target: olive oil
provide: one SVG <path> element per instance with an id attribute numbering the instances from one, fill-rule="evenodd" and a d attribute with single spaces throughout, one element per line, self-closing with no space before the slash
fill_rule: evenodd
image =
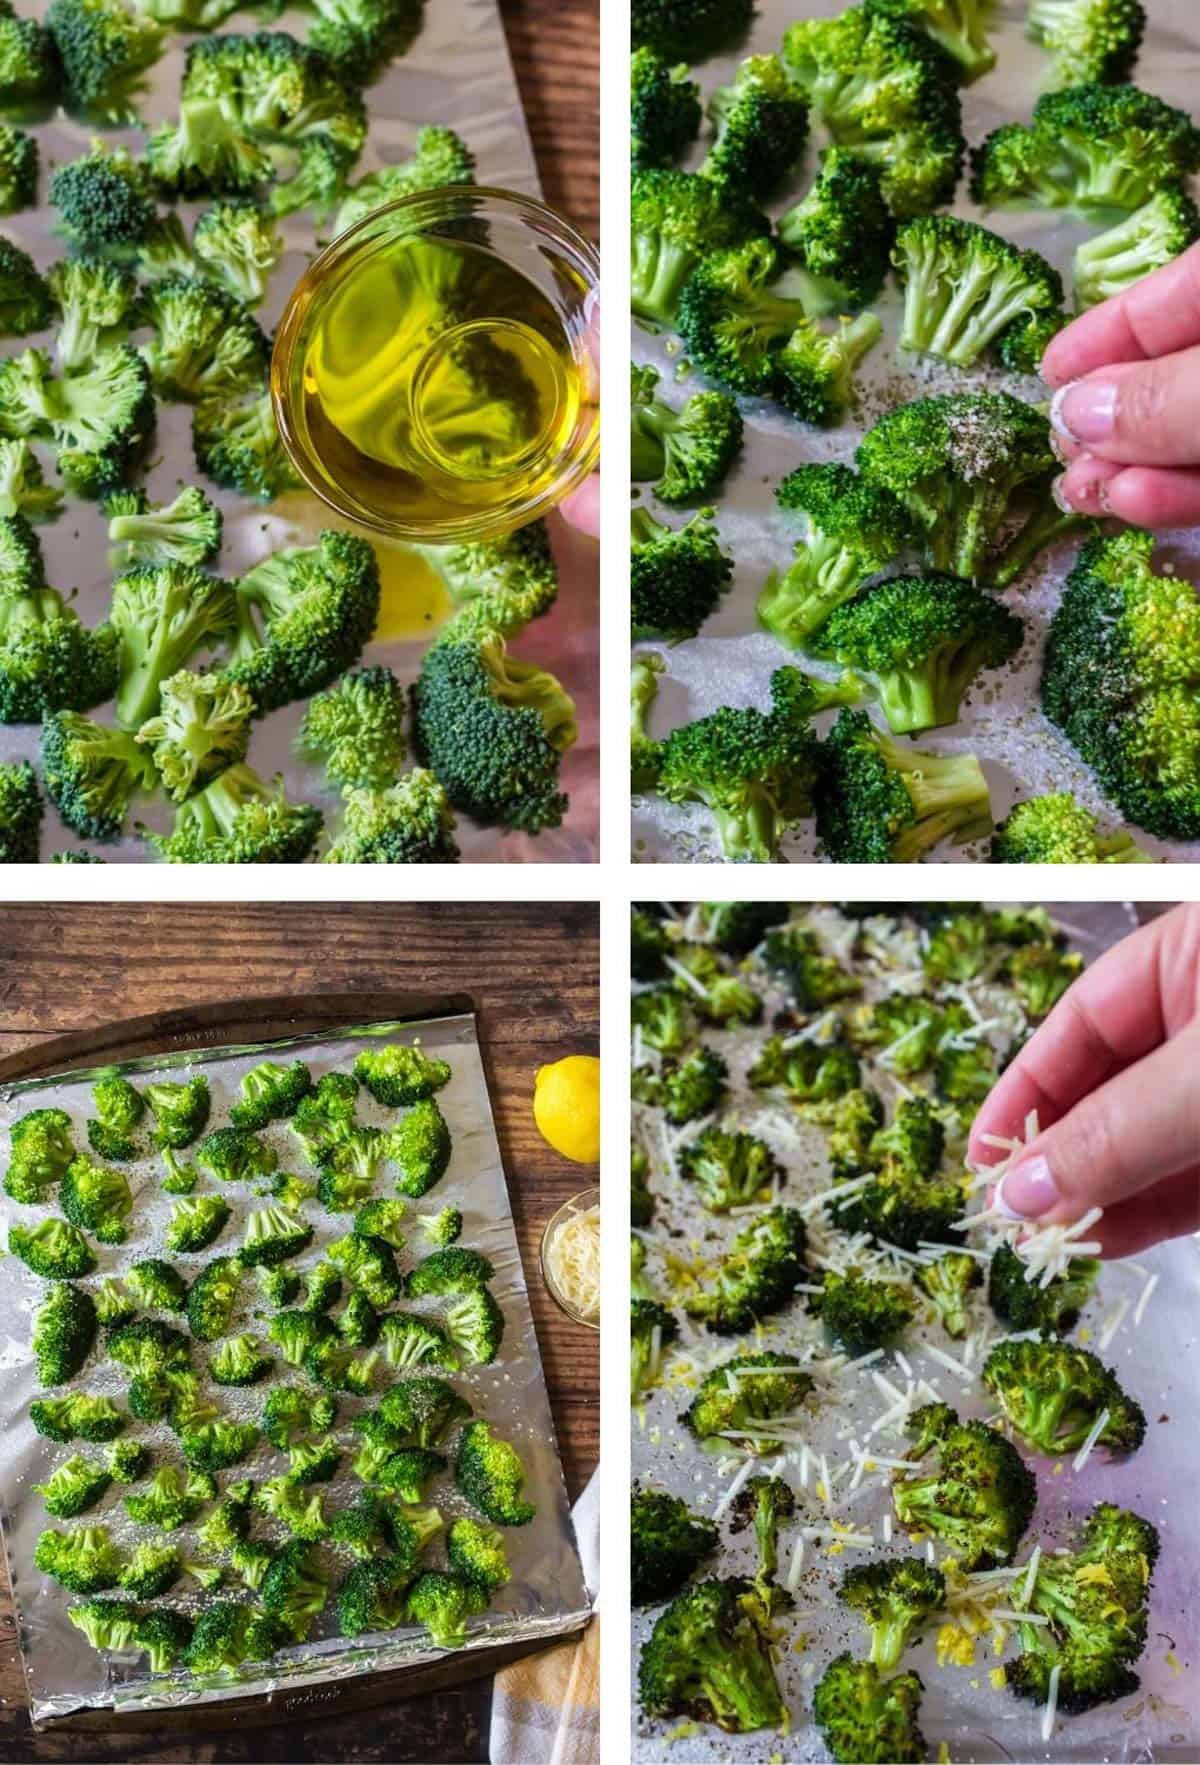
<path id="1" fill-rule="evenodd" d="M 382 236 L 335 268 L 308 334 L 302 369 L 303 416 L 311 457 L 330 485 L 379 522 L 429 532 L 524 505 L 559 477 L 592 393 L 588 364 L 577 359 L 555 302 L 520 271 L 471 238 L 421 236 L 400 232 Z"/>

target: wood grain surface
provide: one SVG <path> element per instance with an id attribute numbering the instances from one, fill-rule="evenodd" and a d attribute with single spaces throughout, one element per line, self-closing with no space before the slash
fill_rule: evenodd
<path id="1" fill-rule="evenodd" d="M 309 1001 L 320 993 L 383 989 L 470 993 L 475 1000 L 492 1101 L 569 1493 L 574 1500 L 597 1462 L 599 1446 L 599 1370 L 597 1336 L 568 1322 L 547 1295 L 537 1267 L 541 1230 L 556 1208 L 595 1176 L 560 1158 L 541 1139 L 531 1118 L 530 1097 L 536 1068 L 567 1053 L 595 1051 L 598 1040 L 598 910 L 594 904 L 222 904 L 142 905 L 118 904 L 0 906 L 0 1056 L 72 1031 L 150 1012 L 220 1000 L 291 992 Z M 0 1586 L 0 1761 L 168 1761 L 186 1765 L 243 1761 L 474 1761 L 486 1759 L 490 1681 L 482 1680 L 376 1709 L 225 1733 L 83 1734 L 62 1726 L 34 1736 L 29 1729 L 11 1604 Z"/>
<path id="2" fill-rule="evenodd" d="M 545 198 L 589 238 L 598 240 L 600 224 L 599 173 L 599 0 L 500 0 L 500 9 L 536 155 Z"/>

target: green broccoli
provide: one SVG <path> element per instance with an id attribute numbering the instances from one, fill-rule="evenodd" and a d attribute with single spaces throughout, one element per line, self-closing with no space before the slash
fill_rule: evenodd
<path id="1" fill-rule="evenodd" d="M 47 273 L 47 282 L 60 318 L 55 340 L 55 352 L 62 371 L 69 372 L 88 367 L 100 348 L 122 341 L 135 318 L 137 281 L 128 269 L 95 255 L 59 261 Z"/>
<path id="2" fill-rule="evenodd" d="M 93 138 L 88 154 L 57 168 L 50 181 L 49 195 L 52 205 L 58 209 L 63 232 L 83 251 L 112 252 L 125 256 L 133 255 L 151 232 L 156 215 L 148 169 L 122 146 L 109 150 L 99 138 Z"/>
<path id="3" fill-rule="evenodd" d="M 268 784 L 245 762 L 229 766 L 177 809 L 172 834 L 163 836 L 144 830 L 145 836 L 168 863 L 300 863 L 311 854 L 319 838 L 323 817 L 316 807 L 288 802 L 281 777 Z"/>
<path id="4" fill-rule="evenodd" d="M 907 1427 L 918 1443 L 908 1456 L 914 1461 L 913 1476 L 900 1476 L 893 1482 L 893 1497 L 899 1522 L 910 1532 L 928 1532 L 944 1541 L 967 1572 L 1011 1563 L 1036 1503 L 1036 1482 L 1011 1444 L 995 1430 L 977 1421 L 960 1423 L 948 1406 L 940 1405 L 913 1412 Z M 938 1454 L 938 1467 L 922 1474 L 918 1463 L 933 1448 Z"/>
<path id="5" fill-rule="evenodd" d="M 464 1427 L 459 1439 L 455 1464 L 455 1479 L 459 1492 L 487 1519 L 500 1526 L 525 1525 L 534 1517 L 535 1504 L 522 1499 L 525 1471 L 520 1457 L 511 1444 L 494 1435 L 489 1424 L 481 1420 L 473 1420 Z"/>
<path id="6" fill-rule="evenodd" d="M 115 1326 L 131 1320 L 136 1312 L 136 1306 L 132 1296 L 121 1282 L 112 1277 L 106 1277 L 95 1292 L 95 1303 L 99 1322 L 107 1326 Z"/>
<path id="7" fill-rule="evenodd" d="M 143 1542 L 136 1545 L 119 1578 L 119 1586 L 138 1600 L 143 1601 L 155 1598 L 168 1590 L 178 1579 L 182 1571 L 182 1560 L 179 1552 L 172 1546 Z"/>
<path id="8" fill-rule="evenodd" d="M 86 1637 L 92 1647 L 98 1650 L 125 1650 L 132 1643 L 139 1621 L 137 1607 L 125 1601 L 93 1599 L 70 1606 L 67 1617 Z"/>
<path id="9" fill-rule="evenodd" d="M 721 549 L 711 510 L 702 509 L 681 528 L 672 530 L 656 520 L 646 508 L 635 508 L 631 516 L 631 608 L 633 637 L 656 636 L 677 639 L 695 635 L 718 604 L 732 576 L 733 562 Z"/>
<path id="10" fill-rule="evenodd" d="M 117 695 L 117 718 L 122 727 L 140 732 L 160 708 L 160 688 L 186 665 L 197 650 L 215 645 L 231 634 L 235 613 L 234 600 L 228 585 L 188 565 L 173 563 L 135 568 L 119 576 L 114 583 L 110 617 L 120 639 L 121 679 Z M 189 680 L 177 683 L 173 697 L 148 740 L 179 739 L 178 727 L 186 714 L 182 706 Z M 193 698 L 192 718 L 198 708 Z"/>
<path id="11" fill-rule="evenodd" d="M 95 1506 L 110 1486 L 111 1475 L 104 1465 L 78 1454 L 74 1454 L 58 1464 L 45 1482 L 32 1486 L 35 1492 L 42 1494 L 46 1511 L 54 1518 L 66 1519 L 74 1518 Z"/>
<path id="12" fill-rule="evenodd" d="M 806 312 L 813 317 L 859 309 L 876 301 L 887 277 L 895 226 L 882 192 L 880 168 L 847 148 L 832 146 L 821 152 L 819 175 L 807 195 L 781 218 L 778 228 L 780 242 L 796 262 L 790 277 L 799 283 Z"/>
<path id="13" fill-rule="evenodd" d="M 141 296 L 140 315 L 155 333 L 142 350 L 156 391 L 164 398 L 196 403 L 207 398 L 229 407 L 232 397 L 261 386 L 269 355 L 269 345 L 256 320 L 230 292 L 193 275 L 175 272 L 157 279 Z M 227 446 L 234 446 L 238 428 L 229 409 Z"/>
<path id="14" fill-rule="evenodd" d="M 845 1042 L 792 1042 L 782 1036 L 771 1036 L 761 1047 L 747 1075 L 749 1084 L 756 1089 L 780 1089 L 805 1117 L 823 1122 L 835 1115 L 842 1097 L 858 1088 L 861 1072 L 858 1056 Z"/>
<path id="15" fill-rule="evenodd" d="M 130 1440 L 120 1440 L 113 1443 L 105 1456 L 107 1469 L 111 1478 L 115 1481 L 123 1483 L 132 1483 L 140 1479 L 149 1467 L 152 1457 L 150 1450 L 142 1443 Z"/>
<path id="16" fill-rule="evenodd" d="M 141 492 L 119 492 L 105 500 L 104 511 L 109 517 L 109 539 L 121 547 L 126 562 L 146 565 L 175 564 L 199 566 L 211 562 L 220 550 L 223 522 L 222 512 L 197 486 L 184 486 L 169 504 L 152 506 Z"/>
<path id="17" fill-rule="evenodd" d="M 271 395 L 243 379 L 250 359 L 259 349 L 258 339 L 233 330 L 224 341 L 225 359 L 232 361 L 231 372 L 240 379 L 232 398 L 226 388 L 206 386 L 197 399 L 192 422 L 193 455 L 198 469 L 219 485 L 248 497 L 270 502 L 298 484 L 298 479 L 278 432 Z M 310 633 L 307 620 L 297 608 L 293 641 L 280 650 L 268 642 L 268 654 L 261 654 L 247 631 L 248 620 L 244 620 L 239 648 L 244 683 L 260 694 L 270 687 L 291 697 L 304 696 L 293 681 L 293 670 L 302 670 L 314 660 L 302 642 Z M 340 653 L 336 669 L 331 662 L 322 666 L 313 691 L 356 658 L 362 644 L 350 645 L 349 630 L 363 614 L 343 601 L 345 621 L 337 632 L 326 632 Z M 290 632 L 291 622 L 279 614 L 279 642 Z"/>
<path id="18" fill-rule="evenodd" d="M 929 36 L 957 65 L 958 75 L 964 84 L 970 84 L 991 70 L 996 61 L 996 52 L 988 41 L 987 30 L 992 18 L 993 0 L 867 0 L 867 8 L 878 15 L 905 21 Z"/>
<path id="19" fill-rule="evenodd" d="M 383 1556 L 371 1561 L 358 1562 L 348 1572 L 339 1591 L 338 1605 L 340 1632 L 345 1637 L 354 1637 L 364 1633 L 391 1630 L 403 1622 L 407 1614 L 407 1596 L 412 1574 L 394 1558 Z"/>
<path id="20" fill-rule="evenodd" d="M 739 1490 L 730 1506 L 730 1532 L 734 1534 L 753 1526 L 758 1552 L 758 1563 L 754 1583 L 764 1611 L 770 1616 L 779 1606 L 782 1593 L 774 1585 L 778 1567 L 778 1536 L 781 1525 L 795 1514 L 797 1504 L 793 1489 L 781 1477 L 761 1475 L 750 1478 Z"/>
<path id="21" fill-rule="evenodd" d="M 258 1438 L 258 1430 L 254 1425 L 218 1420 L 187 1431 L 181 1435 L 180 1444 L 186 1463 L 197 1469 L 213 1472 L 225 1469 L 246 1459 L 254 1449 Z"/>
<path id="22" fill-rule="evenodd" d="M 337 788 L 352 787 L 381 790 L 394 784 L 405 753 L 403 694 L 390 668 L 375 666 L 350 672 L 337 685 L 314 698 L 306 711 L 298 740 L 299 751 L 310 759 L 323 761 L 329 782 Z"/>
<path id="23" fill-rule="evenodd" d="M 278 1165 L 278 1154 L 273 1146 L 248 1129 L 234 1126 L 226 1126 L 210 1132 L 197 1146 L 195 1156 L 197 1164 L 210 1175 L 223 1182 L 251 1182 L 271 1175 Z"/>
<path id="24" fill-rule="evenodd" d="M 1081 1310 L 1093 1293 L 1101 1266 L 1095 1259 L 1071 1258 L 1064 1273 L 1044 1285 L 1029 1278 L 1027 1266 L 1008 1245 L 1001 1244 L 994 1252 L 988 1273 L 988 1300 L 995 1314 L 1014 1331 L 1038 1330 L 1043 1333 L 1066 1334 L 1074 1327 Z"/>
<path id="25" fill-rule="evenodd" d="M 192 249 L 206 272 L 222 282 L 249 307 L 259 304 L 265 296 L 270 275 L 283 252 L 284 242 L 276 227 L 274 215 L 263 205 L 246 197 L 232 196 L 216 202 L 198 216 L 193 231 Z"/>
<path id="26" fill-rule="evenodd" d="M 8 1247 L 10 1253 L 19 1257 L 33 1273 L 49 1280 L 72 1280 L 93 1272 L 96 1266 L 96 1258 L 82 1233 L 75 1224 L 51 1218 L 28 1230 L 15 1224 L 9 1228 Z"/>
<path id="27" fill-rule="evenodd" d="M 16 214 L 19 209 L 32 207 L 37 200 L 38 160 L 38 145 L 34 136 L 26 134 L 25 129 L 14 129 L 11 123 L 0 123 L 0 214 Z"/>
<path id="28" fill-rule="evenodd" d="M 902 1101 L 891 1124 L 874 1135 L 867 1161 L 875 1180 L 841 1205 L 837 1213 L 843 1229 L 865 1233 L 914 1253 L 921 1242 L 945 1242 L 956 1230 L 965 1202 L 962 1177 L 939 1174 L 945 1142 L 945 1128 L 927 1096 L 916 1096 Z"/>
<path id="29" fill-rule="evenodd" d="M 453 830 L 457 824 L 445 791 L 432 772 L 418 767 L 386 790 L 356 789 L 343 791 L 343 821 L 340 836 L 325 850 L 324 863 L 458 863 L 460 854 Z"/>
<path id="30" fill-rule="evenodd" d="M 914 1278 L 917 1286 L 933 1303 L 940 1321 L 950 1336 L 959 1340 L 967 1335 L 970 1323 L 969 1293 L 983 1284 L 982 1264 L 968 1252 L 951 1251 L 917 1271 Z"/>
<path id="31" fill-rule="evenodd" d="M 458 1358 L 453 1345 L 443 1329 L 429 1320 L 412 1314 L 391 1313 L 382 1320 L 380 1333 L 385 1357 L 391 1366 L 401 1369 L 424 1364 L 455 1368 L 458 1364 Z"/>
<path id="32" fill-rule="evenodd" d="M 40 1108 L 27 1112 L 15 1121 L 10 1130 L 10 1155 L 4 1181 L 4 1192 L 15 1202 L 41 1205 L 47 1199 L 46 1190 L 58 1184 L 77 1154 L 72 1140 L 72 1122 L 68 1114 L 60 1108 Z"/>
<path id="33" fill-rule="evenodd" d="M 213 1341 L 225 1333 L 237 1303 L 243 1267 L 239 1257 L 225 1256 L 212 1259 L 193 1282 L 187 1296 L 187 1317 L 193 1336 L 202 1341 Z"/>
<path id="34" fill-rule="evenodd" d="M 265 1611 L 287 1630 L 293 1641 L 304 1641 L 316 1618 L 324 1607 L 328 1594 L 328 1584 L 312 1562 L 312 1544 L 302 1540 L 295 1540 L 280 1548 L 263 1580 L 261 1597 Z"/>
<path id="35" fill-rule="evenodd" d="M 467 1292 L 446 1310 L 444 1319 L 445 1329 L 452 1343 L 461 1350 L 469 1364 L 480 1365 L 489 1364 L 497 1358 L 504 1333 L 505 1323 L 503 1313 L 488 1289 L 478 1288 Z"/>
<path id="36" fill-rule="evenodd" d="M 635 656 L 632 662 L 630 680 L 630 782 L 635 795 L 653 791 L 660 775 L 664 743 L 649 737 L 646 721 L 658 693 L 658 676 L 666 671 L 665 659 L 655 651 Z"/>
<path id="37" fill-rule="evenodd" d="M 918 1674 L 910 1670 L 885 1681 L 873 1663 L 857 1661 L 846 1651 L 832 1661 L 814 1690 L 813 1718 L 833 1758 L 847 1765 L 917 1765 L 927 1756 L 926 1741 L 918 1723 L 923 1686 Z"/>
<path id="38" fill-rule="evenodd" d="M 174 1610 L 156 1610 L 139 1618 L 133 1634 L 133 1642 L 148 1655 L 150 1673 L 167 1672 L 180 1661 L 189 1647 L 193 1633 L 193 1620 L 190 1615 Z"/>
<path id="39" fill-rule="evenodd" d="M 1147 12 L 1141 0 L 1031 0 L 1026 19 L 1027 35 L 1050 55 L 1055 82 L 1063 88 L 1092 83 L 1110 84 L 1128 79 L 1133 70 L 1145 30 Z"/>
<path id="40" fill-rule="evenodd" d="M 743 422 L 734 400 L 726 394 L 711 391 L 692 394 L 677 412 L 655 395 L 658 371 L 647 367 L 632 370 L 631 475 L 635 481 L 655 480 L 655 492 L 661 501 L 672 503 L 697 502 L 718 490 L 733 464 L 742 445 Z M 661 541 L 663 528 L 646 536 Z"/>
<path id="41" fill-rule="evenodd" d="M 0 517 L 8 519 L 21 514 L 31 521 L 53 519 L 59 511 L 63 498 L 60 489 L 45 484 L 41 465 L 24 437 L 0 438 Z M 4 21 L 0 17 L 0 31 Z"/>
<path id="42" fill-rule="evenodd" d="M 157 1124 L 155 1142 L 163 1149 L 182 1150 L 191 1144 L 203 1131 L 207 1123 L 211 1106 L 211 1097 L 207 1080 L 201 1073 L 183 1082 L 164 1081 L 146 1086 L 144 1096 Z"/>
<path id="43" fill-rule="evenodd" d="M 394 1253 L 389 1245 L 371 1236 L 349 1235 L 334 1241 L 326 1247 L 326 1257 L 376 1308 L 385 1308 L 401 1295 L 402 1284 L 395 1267 Z"/>
<path id="44" fill-rule="evenodd" d="M 1006 1341 L 996 1345 L 984 1365 L 981 1376 L 1015 1430 L 1034 1450 L 1056 1455 L 1075 1453 L 1103 1415 L 1106 1419 L 1097 1443 L 1119 1453 L 1135 1452 L 1145 1439 L 1146 1419 L 1140 1405 L 1123 1391 L 1114 1373 L 1089 1352 L 1051 1337 L 1039 1340 Z"/>
<path id="45" fill-rule="evenodd" d="M 490 1597 L 477 1583 L 454 1570 L 425 1571 L 418 1576 L 408 1593 L 406 1616 L 412 1621 L 422 1624 L 438 1647 L 450 1649 L 460 1647 L 466 1642 L 468 1618 L 485 1610 Z"/>
<path id="46" fill-rule="evenodd" d="M 246 690 L 215 673 L 196 674 L 183 669 L 162 681 L 159 693 L 159 714 L 140 725 L 135 739 L 150 746 L 165 792 L 174 802 L 181 802 L 227 767 L 245 760 L 254 706 Z"/>
<path id="47" fill-rule="evenodd" d="M 231 1337 L 223 1342 L 208 1362 L 215 1383 L 239 1387 L 257 1383 L 269 1374 L 274 1364 L 272 1358 L 262 1353 L 254 1338 L 246 1334 Z"/>
<path id="48" fill-rule="evenodd" d="M 841 1348 L 855 1358 L 891 1342 L 911 1321 L 915 1308 L 905 1285 L 868 1279 L 852 1268 L 843 1275 L 830 1271 L 823 1273 L 820 1293 L 809 1300 L 809 1309 L 819 1316 Z"/>
<path id="49" fill-rule="evenodd" d="M 635 50 L 630 61 L 631 106 L 630 125 L 631 164 L 635 171 L 671 165 L 687 148 L 699 132 L 702 114 L 699 85 L 689 79 L 687 66 L 669 64 L 654 48 L 643 46 Z"/>
<path id="50" fill-rule="evenodd" d="M 167 198 L 232 195 L 251 192 L 273 176 L 273 163 L 265 147 L 243 131 L 224 103 L 214 98 L 194 98 L 181 101 L 177 122 L 164 121 L 152 130 L 146 143 L 146 159 L 155 187 Z"/>
<path id="51" fill-rule="evenodd" d="M 685 287 L 698 267 L 716 253 L 729 252 L 754 238 L 762 239 L 769 258 L 773 249 L 764 243 L 770 223 L 752 201 L 710 179 L 672 169 L 634 172 L 631 195 L 632 308 L 635 316 L 654 325 L 673 325 Z"/>
<path id="52" fill-rule="evenodd" d="M 91 1232 L 103 1243 L 114 1244 L 123 1242 L 127 1234 L 125 1223 L 132 1209 L 133 1199 L 128 1181 L 123 1173 L 98 1164 L 86 1155 L 80 1155 L 67 1167 L 60 1189 L 60 1203 L 68 1220 L 77 1227 Z"/>
<path id="53" fill-rule="evenodd" d="M 1111 228 L 1084 241 L 1076 251 L 1074 262 L 1074 287 L 1078 306 L 1084 309 L 1116 297 L 1139 280 L 1181 255 L 1200 235 L 1200 211 L 1185 189 L 1169 184 L 1152 195 L 1147 202 Z"/>
<path id="54" fill-rule="evenodd" d="M 221 1600 L 206 1607 L 197 1619 L 190 1643 L 183 1658 L 187 1669 L 194 1674 L 229 1673 L 247 1659 L 247 1635 L 254 1618 L 253 1609 L 247 1605 Z"/>
<path id="55" fill-rule="evenodd" d="M 0 723 L 39 723 L 46 715 L 62 710 L 83 711 L 111 697 L 118 681 L 117 634 L 107 622 L 92 631 L 85 627 L 57 590 L 44 585 L 30 593 L 10 594 L 0 606 Z"/>
<path id="56" fill-rule="evenodd" d="M 503 1534 L 468 1517 L 461 1517 L 452 1522 L 447 1535 L 447 1555 L 451 1568 L 481 1591 L 488 1599 L 511 1579 Z"/>
<path id="57" fill-rule="evenodd" d="M 190 1355 L 188 1340 L 181 1331 L 156 1319 L 140 1319 L 117 1327 L 109 1333 L 106 1344 L 107 1355 L 137 1375 L 146 1376 L 162 1375 L 188 1366 Z"/>
<path id="58" fill-rule="evenodd" d="M 410 1298 L 463 1293 L 485 1284 L 494 1277 L 495 1269 L 490 1260 L 479 1252 L 454 1245 L 429 1254 L 405 1277 L 405 1291 Z"/>
<path id="59" fill-rule="evenodd" d="M 646 45 L 668 60 L 699 60 L 730 47 L 746 32 L 752 20 L 752 0 L 635 0 L 631 20 L 632 41 L 636 50 Z"/>
<path id="60" fill-rule="evenodd" d="M 743 1580 L 711 1580 L 683 1589 L 658 1618 L 639 1661 L 639 1697 L 643 1713 L 649 1717 L 698 1716 L 728 1732 L 745 1733 L 783 1724 L 788 1717 L 772 1664 L 770 1634 L 759 1607 L 746 1599 L 752 1584 Z"/>
<path id="61" fill-rule="evenodd" d="M 632 1495 L 630 1516 L 631 1598 L 635 1605 L 658 1604 L 673 1597 L 706 1558 L 716 1550 L 719 1540 L 718 1527 L 711 1521 L 693 1514 L 680 1498 L 658 1491 L 640 1489 L 635 1485 Z"/>
<path id="62" fill-rule="evenodd" d="M 128 123 L 138 119 L 134 101 L 144 87 L 144 72 L 158 60 L 166 35 L 160 23 L 121 0 L 52 0 L 45 17 L 46 27 L 56 46 L 62 63 L 67 107 L 75 111 L 110 123 Z"/>
<path id="63" fill-rule="evenodd" d="M 340 234 L 383 206 L 423 190 L 474 183 L 474 157 L 462 139 L 449 128 L 427 127 L 418 131 L 413 158 L 383 167 L 365 176 L 348 189 L 333 226 L 335 233 Z"/>
<path id="64" fill-rule="evenodd" d="M 288 1449 L 310 1432 L 321 1432 L 332 1427 L 337 1415 L 337 1400 L 328 1394 L 305 1391 L 296 1386 L 275 1386 L 268 1396 L 262 1417 L 263 1432 L 271 1443 L 282 1450 Z"/>
<path id="65" fill-rule="evenodd" d="M 899 746 L 873 727 L 865 713 L 844 709 L 820 750 L 820 767 L 814 793 L 818 832 L 829 858 L 843 862 L 914 862 L 945 839 L 961 844 L 986 835 L 992 825 L 988 784 L 978 760 L 970 754 L 941 755 Z"/>
<path id="66" fill-rule="evenodd" d="M 1013 952 L 1005 963 L 1005 976 L 1029 1017 L 1036 1022 L 1047 1016 L 1082 971 L 1083 961 L 1077 953 L 1061 951 L 1052 944 L 1029 944 Z"/>
<path id="67" fill-rule="evenodd" d="M 43 1531 L 37 1541 L 34 1557 L 34 1568 L 71 1592 L 86 1595 L 98 1593 L 117 1584 L 123 1564 L 120 1552 L 112 1542 L 105 1526 L 76 1528 L 70 1532 Z"/>
<path id="68" fill-rule="evenodd" d="M 772 195 L 801 157 L 808 136 L 808 106 L 803 91 L 793 83 L 784 64 L 777 55 L 757 54 L 743 60 L 729 85 L 718 86 L 709 97 L 706 112 L 715 136 L 699 172 L 731 193 L 743 193 L 755 201 Z"/>
<path id="69" fill-rule="evenodd" d="M 36 20 L 19 18 L 9 0 L 5 0 L 0 12 L 0 108 L 11 109 L 41 108 L 57 100 L 61 90 L 63 73 L 57 47 L 42 23 Z"/>
<path id="70" fill-rule="evenodd" d="M 361 1082 L 376 1101 L 390 1108 L 399 1108 L 429 1100 L 451 1079 L 451 1068 L 448 1062 L 438 1057 L 427 1055 L 420 1046 L 392 1043 L 378 1048 L 365 1049 L 357 1055 L 354 1065 L 354 1080 Z M 337 1075 L 343 1084 L 351 1083 L 349 1075 Z"/>
<path id="71" fill-rule="evenodd" d="M 29 255 L 5 236 L 0 235 L 0 332 L 6 335 L 20 336 L 43 329 L 52 321 L 55 303 L 50 286 L 41 276 Z"/>
<path id="72" fill-rule="evenodd" d="M 1103 834 L 1097 817 L 1067 791 L 1036 797 L 1015 805 L 1004 821 L 997 826 L 990 853 L 992 862 L 1009 863 L 1145 863 L 1154 861 L 1150 854 L 1138 847 L 1129 831 L 1122 828 Z"/>
<path id="73" fill-rule="evenodd" d="M 427 1238 L 436 1248 L 443 1249 L 453 1245 L 461 1234 L 463 1223 L 461 1211 L 456 1207 L 448 1205 L 436 1213 L 418 1215 L 417 1219 Z M 368 1208 L 360 1211 L 372 1218 L 368 1211 L 372 1204 L 368 1204 Z M 374 1228 L 368 1224 L 363 1228 L 369 1232 Z M 358 1231 L 359 1221 L 357 1216 L 355 1228 Z M 375 1227 L 376 1235 L 381 1235 Z"/>
<path id="74" fill-rule="evenodd" d="M 122 1432 L 126 1424 L 126 1416 L 110 1398 L 78 1395 L 59 1398 L 35 1399 L 30 1406 L 30 1418 L 37 1432 L 47 1438 L 66 1444 L 77 1438 L 98 1444 L 111 1441 Z"/>
<path id="75" fill-rule="evenodd" d="M 724 1254 L 706 1289 L 689 1297 L 684 1304 L 688 1316 L 702 1320 L 709 1331 L 724 1335 L 744 1333 L 759 1319 L 786 1307 L 803 1275 L 806 1234 L 803 1218 L 792 1209 L 774 1206 L 760 1213 L 739 1231 Z"/>
<path id="76" fill-rule="evenodd" d="M 711 1113 L 721 1104 L 727 1089 L 727 1066 L 722 1056 L 706 1046 L 699 1046 L 680 1061 L 666 1060 L 657 1074 L 654 1095 L 646 1100 L 660 1104 L 669 1120 L 678 1126 Z"/>
<path id="77" fill-rule="evenodd" d="M 905 286 L 905 311 L 900 343 L 904 349 L 941 358 L 961 368 L 971 368 L 992 345 L 999 345 L 1010 328 L 1031 318 L 1061 311 L 1064 290 L 1058 273 L 1037 252 L 1019 249 L 979 224 L 941 214 L 911 220 L 898 230 L 892 258 Z"/>
<path id="78" fill-rule="evenodd" d="M 710 1126 L 682 1148 L 679 1159 L 680 1174 L 697 1185 L 703 1204 L 710 1212 L 720 1213 L 764 1199 L 786 1179 L 784 1169 L 766 1143 L 752 1133 Z"/>

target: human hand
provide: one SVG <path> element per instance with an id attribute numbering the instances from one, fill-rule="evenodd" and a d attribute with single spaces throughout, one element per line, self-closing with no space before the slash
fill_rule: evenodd
<path id="1" fill-rule="evenodd" d="M 593 537 L 598 537 L 600 529 L 600 477 L 598 473 L 594 473 L 565 498 L 559 506 L 560 512 L 568 524 Z"/>
<path id="2" fill-rule="evenodd" d="M 1105 1257 L 1122 1257 L 1200 1226 L 1200 905 L 1182 906 L 1126 938 L 1081 975 L 994 1087 L 973 1125 L 968 1155 L 981 1167 L 1004 1156 L 984 1143 L 985 1135 L 1020 1140 L 1029 1111 L 1037 1110 L 1040 1132 L 1003 1177 L 993 1198 L 1016 1219 L 1063 1225 L 1082 1216 L 1091 1206 L 1103 1206 L 1105 1215 L 1086 1236 L 1100 1240 Z"/>
<path id="3" fill-rule="evenodd" d="M 1077 319 L 1052 341 L 1043 359 L 1042 376 L 1056 392 L 1051 411 L 1056 449 L 1068 468 L 1054 489 L 1062 507 L 1093 516 L 1114 515 L 1129 523 L 1154 528 L 1180 527 L 1200 523 L 1200 244 L 1170 264 Z"/>

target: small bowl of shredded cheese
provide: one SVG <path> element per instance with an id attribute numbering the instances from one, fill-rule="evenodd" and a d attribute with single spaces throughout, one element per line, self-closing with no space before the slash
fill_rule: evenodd
<path id="1" fill-rule="evenodd" d="M 543 1279 L 552 1297 L 565 1314 L 579 1324 L 598 1330 L 600 1318 L 600 1190 L 593 1186 L 572 1197 L 549 1220 L 542 1237 L 540 1259 Z"/>

